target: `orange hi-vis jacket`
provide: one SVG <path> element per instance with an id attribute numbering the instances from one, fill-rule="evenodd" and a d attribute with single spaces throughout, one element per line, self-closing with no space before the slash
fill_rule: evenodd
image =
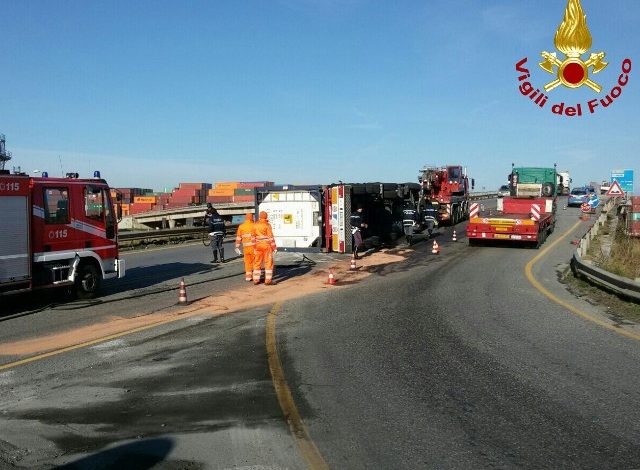
<path id="1" fill-rule="evenodd" d="M 235 244 L 236 248 L 240 248 L 241 243 L 245 253 L 248 249 L 253 252 L 254 243 L 252 234 L 255 223 L 250 220 L 246 220 L 238 226 L 236 239 Z"/>
<path id="2" fill-rule="evenodd" d="M 253 231 L 252 232 L 256 248 L 259 247 L 263 248 L 263 249 L 268 247 L 272 251 L 276 249 L 276 245 L 271 226 L 266 219 L 260 219 L 254 223 Z"/>
<path id="3" fill-rule="evenodd" d="M 245 267 L 245 280 L 251 282 L 252 278 L 254 259 L 254 252 L 253 229 L 254 223 L 253 219 L 247 216 L 247 220 L 238 226 L 235 245 L 238 250 L 242 243 L 243 249 L 243 255 Z"/>

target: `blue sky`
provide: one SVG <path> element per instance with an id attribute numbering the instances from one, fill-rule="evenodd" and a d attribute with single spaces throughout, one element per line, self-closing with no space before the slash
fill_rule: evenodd
<path id="1" fill-rule="evenodd" d="M 305 184 L 344 181 L 414 181 L 423 164 L 464 164 L 480 189 L 501 185 L 512 164 L 541 167 L 557 162 L 560 169 L 570 169 L 575 185 L 607 178 L 612 168 L 638 168 L 640 144 L 640 78 L 639 45 L 640 2 L 623 0 L 611 4 L 597 0 L 581 0 L 594 43 L 590 52 L 605 51 L 609 67 L 591 78 L 603 86 L 603 96 L 616 84 L 622 61 L 629 56 L 634 62 L 628 85 L 610 107 L 580 118 L 559 117 L 549 112 L 553 102 L 583 103 L 600 96 L 584 86 L 576 91 L 561 87 L 549 92 L 549 103 L 541 110 L 519 93 L 515 63 L 527 56 L 532 83 L 539 88 L 554 78 L 537 66 L 541 51 L 554 51 L 553 37 L 565 11 L 566 0 L 435 0 L 390 2 L 357 0 L 190 1 L 65 1 L 1 0 L 2 36 L 0 43 L 0 132 L 7 135 L 7 148 L 23 171 L 46 170 L 58 176 L 62 169 L 88 175 L 98 168 L 113 186 L 173 187 L 182 181 L 259 180 Z"/>

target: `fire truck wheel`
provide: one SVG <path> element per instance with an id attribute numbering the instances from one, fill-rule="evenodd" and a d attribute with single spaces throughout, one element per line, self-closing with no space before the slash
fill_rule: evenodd
<path id="1" fill-rule="evenodd" d="M 89 262 L 80 266 L 79 270 L 79 274 L 76 279 L 76 294 L 78 298 L 85 299 L 94 298 L 98 292 L 101 282 L 101 275 L 97 267 Z"/>

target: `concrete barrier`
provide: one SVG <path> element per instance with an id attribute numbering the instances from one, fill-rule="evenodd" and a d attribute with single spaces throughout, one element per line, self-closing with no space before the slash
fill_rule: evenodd
<path id="1" fill-rule="evenodd" d="M 595 285 L 637 302 L 640 302 L 640 282 L 635 281 L 609 272 L 597 267 L 590 261 L 584 259 L 591 242 L 599 232 L 600 227 L 606 223 L 607 216 L 608 212 L 616 207 L 616 203 L 615 199 L 610 199 L 603 208 L 597 220 L 589 230 L 582 238 L 571 260 L 571 268 L 574 275 L 579 276 L 585 279 Z"/>

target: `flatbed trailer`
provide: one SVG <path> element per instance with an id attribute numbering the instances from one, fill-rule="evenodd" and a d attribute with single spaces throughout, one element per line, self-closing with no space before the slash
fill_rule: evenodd
<path id="1" fill-rule="evenodd" d="M 529 243 L 539 247 L 554 230 L 556 221 L 555 200 L 550 198 L 530 199 L 505 198 L 504 200 L 498 200 L 498 210 L 480 212 L 480 203 L 473 203 L 470 210 L 471 216 L 466 232 L 470 245 L 476 245 L 490 240 L 497 241 L 510 241 L 518 243 Z"/>

